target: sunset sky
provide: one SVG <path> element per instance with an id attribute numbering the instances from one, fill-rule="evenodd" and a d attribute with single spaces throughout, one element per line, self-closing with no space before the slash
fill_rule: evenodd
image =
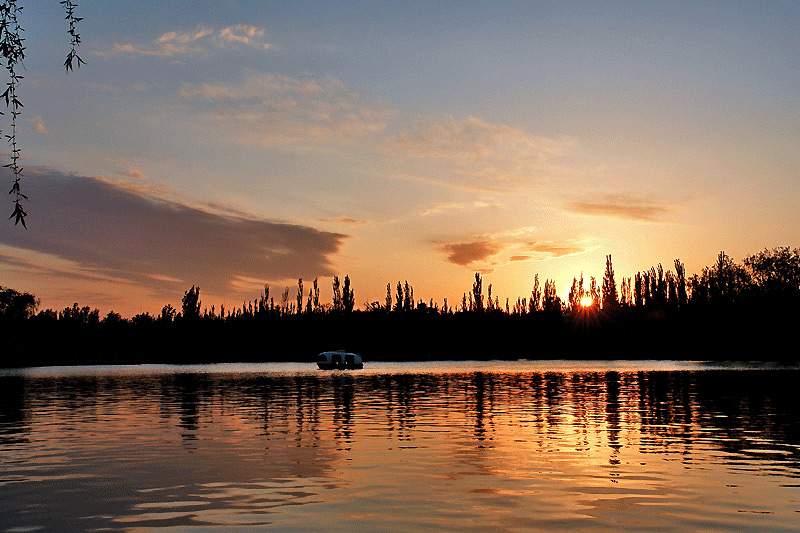
<path id="1" fill-rule="evenodd" d="M 510 3 L 79 1 L 82 68 L 67 75 L 62 64 L 70 43 L 61 6 L 54 0 L 24 2 L 22 19 L 27 44 L 19 134 L 23 157 L 28 229 L 0 223 L 0 284 L 36 294 L 43 308 L 61 308 L 74 302 L 130 315 L 179 303 L 185 289 L 199 284 L 203 303 L 231 306 L 257 297 L 266 282 L 276 297 L 288 286 L 318 277 L 327 301 L 333 273 L 352 278 L 357 305 L 384 298 L 387 283 L 409 280 L 418 299 L 457 304 L 479 270 L 501 301 L 529 296 L 535 275 L 555 279 L 564 298 L 574 275 L 602 277 L 606 254 L 612 254 L 617 279 L 680 257 L 691 274 L 712 263 L 721 249 L 738 261 L 766 247 L 800 244 L 800 2 L 532 2 Z M 3 191 L 10 189 L 11 177 L 4 173 Z M 4 201 L 8 217 L 13 207 L 10 195 Z M 8 113 L 0 121 L 8 134 Z"/>

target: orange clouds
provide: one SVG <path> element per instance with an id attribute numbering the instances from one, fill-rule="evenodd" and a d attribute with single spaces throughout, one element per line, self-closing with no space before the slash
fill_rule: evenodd
<path id="1" fill-rule="evenodd" d="M 439 249 L 447 254 L 447 261 L 462 266 L 466 266 L 476 262 L 484 261 L 499 252 L 502 248 L 499 244 L 486 241 L 478 241 L 474 242 L 450 243 L 441 246 Z"/>
<path id="2" fill-rule="evenodd" d="M 571 202 L 566 206 L 567 210 L 578 214 L 594 216 L 605 216 L 637 221 L 655 222 L 662 216 L 670 211 L 666 206 L 651 200 L 621 194 L 619 195 L 608 195 L 591 200 Z"/>
<path id="3" fill-rule="evenodd" d="M 516 230 L 492 235 L 484 235 L 471 240 L 449 243 L 439 246 L 437 250 L 446 254 L 446 261 L 461 266 L 478 267 L 482 269 L 517 262 L 546 260 L 584 253 L 591 248 L 590 244 L 581 240 L 569 239 L 558 241 L 537 241 L 531 239 L 536 232 L 536 228 L 521 228 Z"/>

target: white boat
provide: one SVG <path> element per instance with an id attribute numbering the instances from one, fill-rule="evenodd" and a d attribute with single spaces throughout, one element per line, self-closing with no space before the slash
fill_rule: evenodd
<path id="1" fill-rule="evenodd" d="M 317 360 L 318 367 L 323 370 L 340 369 L 363 369 L 363 363 L 362 358 L 357 354 L 338 350 L 336 351 L 326 351 L 319 354 Z"/>

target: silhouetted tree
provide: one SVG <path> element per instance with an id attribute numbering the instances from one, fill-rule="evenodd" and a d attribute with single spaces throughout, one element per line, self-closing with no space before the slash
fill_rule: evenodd
<path id="1" fill-rule="evenodd" d="M 545 282 L 544 287 L 542 303 L 542 307 L 544 311 L 553 312 L 557 312 L 561 311 L 561 301 L 557 294 L 556 284 L 554 280 L 547 279 Z"/>
<path id="2" fill-rule="evenodd" d="M 618 297 L 616 283 L 614 277 L 614 272 L 612 264 L 611 255 L 608 255 L 606 259 L 606 268 L 602 284 L 602 293 L 603 309 L 612 309 L 618 307 Z"/>
<path id="3" fill-rule="evenodd" d="M 723 251 L 719 253 L 717 260 L 713 267 L 704 269 L 700 282 L 706 286 L 709 301 L 713 304 L 729 304 L 739 302 L 745 298 L 750 287 L 750 278 L 748 273 L 742 266 L 738 265 Z"/>
<path id="4" fill-rule="evenodd" d="M 656 305 L 661 305 L 661 300 L 659 296 L 659 287 L 658 278 L 655 267 L 651 267 L 651 268 L 648 274 L 649 285 L 649 289 L 651 304 Z"/>
<path id="5" fill-rule="evenodd" d="M 290 291 L 289 287 L 285 287 L 284 291 L 282 295 L 280 309 L 281 314 L 284 315 L 290 314 L 289 297 L 289 291 Z"/>
<path id="6" fill-rule="evenodd" d="M 601 304 L 601 298 L 600 289 L 598 285 L 594 276 L 590 276 L 590 294 L 592 302 L 591 306 L 595 309 L 599 309 Z"/>
<path id="7" fill-rule="evenodd" d="M 477 271 L 475 274 L 475 282 L 473 283 L 472 296 L 472 310 L 479 313 L 483 312 L 484 308 L 483 302 L 482 287 L 482 280 L 480 275 Z"/>
<path id="8" fill-rule="evenodd" d="M 166 304 L 162 309 L 159 318 L 160 321 L 165 322 L 171 322 L 174 320 L 177 311 L 170 304 Z"/>
<path id="9" fill-rule="evenodd" d="M 317 313 L 320 309 L 319 290 L 317 278 L 315 278 L 313 282 L 313 292 L 314 296 L 313 303 L 314 312 Z"/>
<path id="10" fill-rule="evenodd" d="M 568 295 L 568 304 L 570 309 L 574 311 L 580 309 L 581 298 L 580 289 L 579 291 L 577 278 L 573 277 L 573 281 Z"/>
<path id="11" fill-rule="evenodd" d="M 303 307 L 303 296 L 304 290 L 302 278 L 298 278 L 298 286 L 296 298 L 296 310 L 297 314 L 301 314 Z"/>
<path id="12" fill-rule="evenodd" d="M 333 299 L 332 303 L 333 311 L 337 312 L 342 310 L 342 299 L 341 286 L 340 281 L 337 275 L 334 275 L 332 284 L 333 294 Z"/>
<path id="13" fill-rule="evenodd" d="M 112 324 L 119 323 L 124 321 L 121 315 L 117 313 L 113 311 L 109 311 L 102 321 L 105 324 Z"/>
<path id="14" fill-rule="evenodd" d="M 652 305 L 653 301 L 651 289 L 651 277 L 649 272 L 645 271 L 642 275 L 642 295 L 643 305 L 647 307 Z"/>
<path id="15" fill-rule="evenodd" d="M 633 303 L 631 284 L 631 277 L 625 278 L 623 277 L 620 290 L 620 302 L 622 306 L 626 307 L 630 307 Z"/>
<path id="16" fill-rule="evenodd" d="M 387 290 L 385 300 L 385 310 L 388 314 L 391 311 L 392 305 L 391 284 L 387 282 Z"/>
<path id="17" fill-rule="evenodd" d="M 403 302 L 404 298 L 403 289 L 402 283 L 398 280 L 396 288 L 396 295 L 394 307 L 394 312 L 399 312 L 403 311 Z"/>
<path id="18" fill-rule="evenodd" d="M 676 285 L 678 306 L 682 308 L 686 306 L 688 300 L 687 293 L 687 282 L 684 265 L 677 257 L 674 262 L 676 274 Z"/>
<path id="19" fill-rule="evenodd" d="M 670 307 L 674 308 L 678 308 L 677 286 L 676 279 L 671 271 L 666 271 L 666 280 L 668 296 L 668 303 Z"/>
<path id="20" fill-rule="evenodd" d="M 353 311 L 355 303 L 353 290 L 350 286 L 350 280 L 347 274 L 344 279 L 343 291 L 342 298 L 342 304 L 344 312 L 349 313 Z"/>
<path id="21" fill-rule="evenodd" d="M 20 320 L 29 318 L 34 316 L 40 301 L 36 299 L 34 295 L 26 292 L 21 293 L 13 289 L 0 286 L 0 318 L 15 320 Z"/>
<path id="22" fill-rule="evenodd" d="M 659 263 L 657 267 L 656 301 L 659 306 L 665 306 L 667 301 L 667 284 L 665 278 L 664 271 L 662 265 Z"/>
<path id="23" fill-rule="evenodd" d="M 99 323 L 99 310 L 95 309 L 93 310 L 88 306 L 79 307 L 77 302 L 71 307 L 67 307 L 59 314 L 59 320 L 84 324 L 95 324 Z"/>
<path id="24" fill-rule="evenodd" d="M 187 291 L 186 291 L 182 299 L 182 316 L 186 319 L 199 319 L 201 303 L 199 297 L 200 291 L 199 286 L 197 287 L 193 286 Z"/>
<path id="25" fill-rule="evenodd" d="M 756 254 L 748 256 L 743 260 L 746 268 L 762 295 L 774 300 L 788 301 L 800 297 L 800 248 L 791 249 L 790 247 L 777 247 L 770 251 L 766 249 Z"/>
<path id="26" fill-rule="evenodd" d="M 148 312 L 143 312 L 145 313 L 140 313 L 133 316 L 130 321 L 134 326 L 139 327 L 147 326 L 152 324 L 156 321 L 156 317 L 155 317 Z"/>
<path id="27" fill-rule="evenodd" d="M 269 303 L 270 299 L 269 296 L 270 288 L 268 284 L 264 285 L 263 293 L 259 296 L 257 309 L 260 314 L 264 314 L 268 313 L 269 309 Z M 224 311 L 220 311 L 223 318 L 224 318 Z"/>
<path id="28" fill-rule="evenodd" d="M 534 286 L 530 298 L 529 303 L 529 307 L 531 312 L 541 310 L 542 288 L 540 287 L 538 273 L 534 276 Z"/>
<path id="29" fill-rule="evenodd" d="M 640 307 L 644 304 L 643 291 L 644 293 L 643 285 L 643 281 L 642 277 L 641 272 L 636 272 L 634 280 L 634 303 L 636 307 Z"/>

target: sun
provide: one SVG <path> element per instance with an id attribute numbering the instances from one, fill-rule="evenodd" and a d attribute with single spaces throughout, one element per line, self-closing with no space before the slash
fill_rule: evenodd
<path id="1" fill-rule="evenodd" d="M 582 307 L 589 307 L 592 305 L 593 301 L 591 296 L 585 296 L 581 298 L 580 303 Z"/>

